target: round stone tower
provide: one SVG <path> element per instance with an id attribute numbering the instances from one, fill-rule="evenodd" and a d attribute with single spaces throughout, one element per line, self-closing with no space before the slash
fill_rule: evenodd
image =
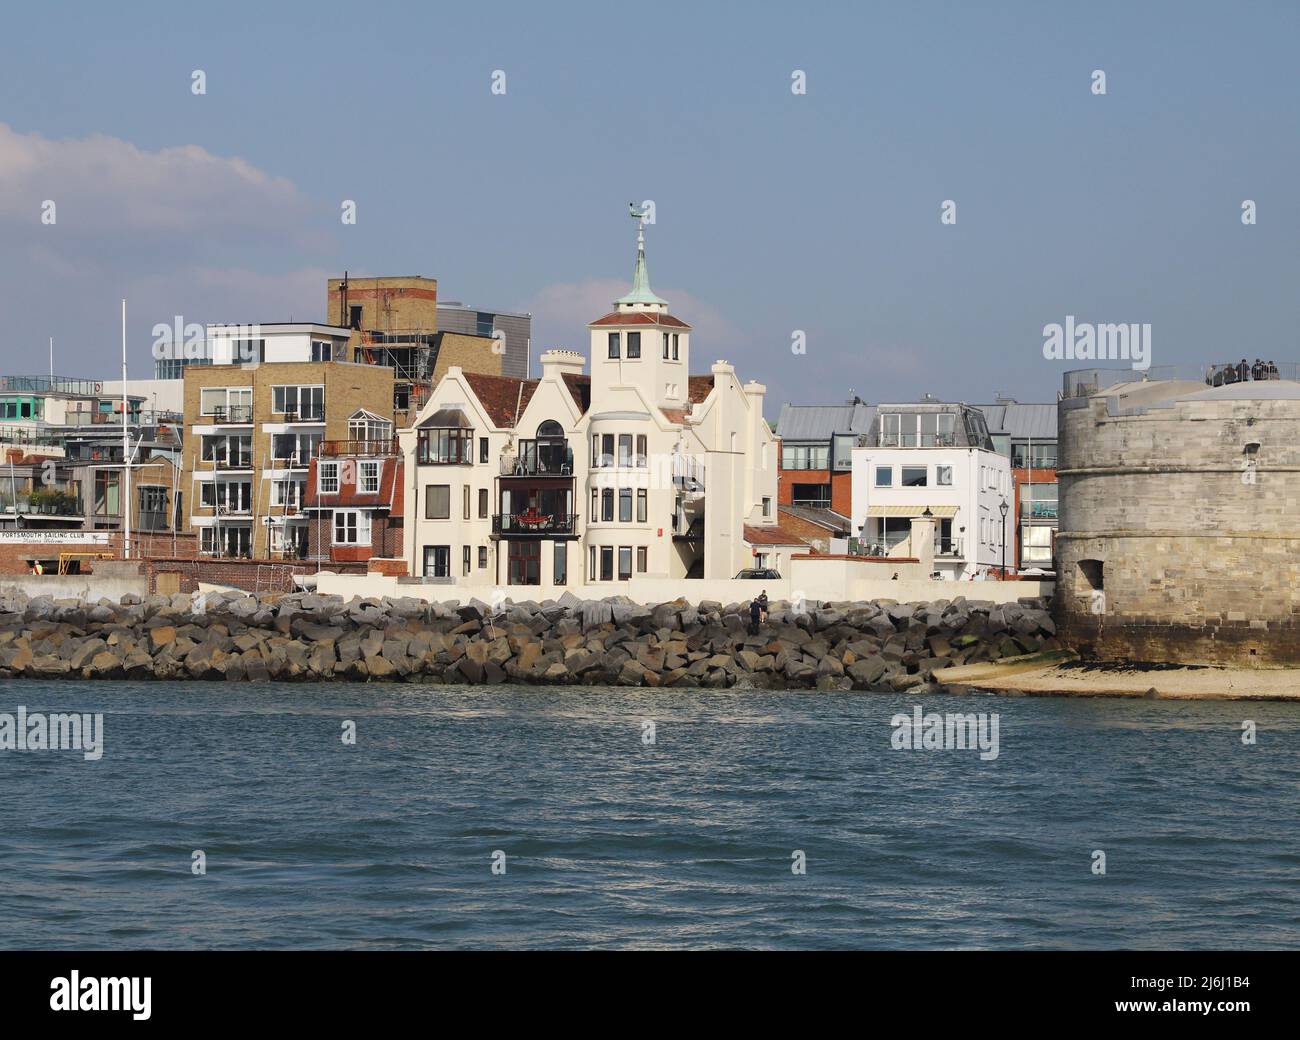
<path id="1" fill-rule="evenodd" d="M 1106 383 L 1122 373 L 1069 374 L 1059 409 L 1059 505 L 1057 615 L 1059 632 L 1067 644 L 1101 658 L 1183 663 L 1300 665 L 1300 381 L 1278 378 L 1206 386 L 1206 380 L 1170 379 Z"/>

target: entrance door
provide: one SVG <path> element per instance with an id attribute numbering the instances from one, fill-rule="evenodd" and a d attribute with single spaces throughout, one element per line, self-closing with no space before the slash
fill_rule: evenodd
<path id="1" fill-rule="evenodd" d="M 513 540 L 509 542 L 508 559 L 508 585 L 540 585 L 540 541 L 530 540 Z"/>

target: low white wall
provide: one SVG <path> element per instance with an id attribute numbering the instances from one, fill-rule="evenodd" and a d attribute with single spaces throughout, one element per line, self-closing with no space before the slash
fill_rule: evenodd
<path id="1" fill-rule="evenodd" d="M 705 580 L 635 579 L 624 582 L 569 586 L 566 590 L 585 600 L 621 594 L 641 603 L 667 602 L 683 597 L 694 605 L 705 599 L 728 603 L 747 601 L 765 590 L 770 601 L 791 600 L 797 596 L 810 601 L 861 601 L 877 599 L 892 599 L 905 602 L 950 599 L 961 596 L 974 600 L 1013 602 L 1020 597 L 1051 596 L 1051 582 L 959 582 L 912 578 L 869 577 L 860 574 L 844 575 L 829 571 L 802 583 L 786 577 L 775 581 L 724 579 Z M 321 573 L 316 591 L 345 597 L 407 596 L 432 601 L 457 601 L 464 603 L 474 598 L 491 604 L 495 595 L 518 601 L 557 599 L 567 587 L 466 584 L 431 584 L 408 582 L 377 574 L 345 575 Z"/>
<path id="2" fill-rule="evenodd" d="M 0 590 L 17 589 L 30 597 L 50 596 L 56 599 L 81 599 L 94 602 L 103 597 L 117 602 L 125 593 L 143 597 L 149 593 L 147 579 L 142 575 L 48 575 L 0 578 Z"/>

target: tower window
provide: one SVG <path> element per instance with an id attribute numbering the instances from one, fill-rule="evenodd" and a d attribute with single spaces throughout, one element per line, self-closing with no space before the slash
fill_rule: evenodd
<path id="1" fill-rule="evenodd" d="M 672 336 L 672 360 L 679 360 L 679 334 L 674 333 Z"/>
<path id="2" fill-rule="evenodd" d="M 611 360 L 620 358 L 620 333 L 616 332 L 612 332 L 608 334 L 608 356 Z"/>
<path id="3" fill-rule="evenodd" d="M 641 358 L 640 331 L 636 332 L 629 332 L 627 339 L 627 358 L 632 359 L 637 359 Z"/>

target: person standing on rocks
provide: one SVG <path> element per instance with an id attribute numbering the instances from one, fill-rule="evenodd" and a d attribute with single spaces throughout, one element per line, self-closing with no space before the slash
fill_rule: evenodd
<path id="1" fill-rule="evenodd" d="M 766 620 L 768 598 L 764 589 L 751 603 L 750 607 L 751 621 L 751 627 L 753 632 L 757 634 L 760 624 Z"/>

